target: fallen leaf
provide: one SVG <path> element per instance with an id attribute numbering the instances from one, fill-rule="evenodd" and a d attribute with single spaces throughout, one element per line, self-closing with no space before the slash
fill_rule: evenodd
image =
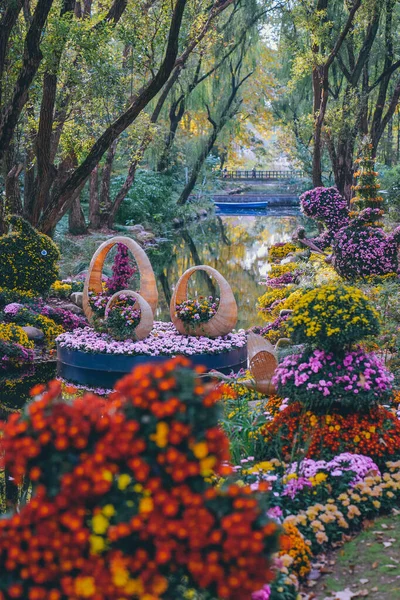
<path id="1" fill-rule="evenodd" d="M 350 600 L 356 595 L 348 588 L 345 589 L 345 590 L 337 592 L 335 592 L 334 599 L 337 600 Z"/>
<path id="2" fill-rule="evenodd" d="M 309 579 L 312 580 L 316 580 L 320 578 L 323 571 L 321 568 L 321 570 L 315 569 L 311 569 L 310 573 L 309 574 Z"/>
<path id="3" fill-rule="evenodd" d="M 369 590 L 365 589 L 361 589 L 363 590 L 359 590 L 354 593 L 354 597 L 365 597 L 369 595 Z"/>
<path id="4" fill-rule="evenodd" d="M 371 589 L 372 592 L 377 592 L 378 591 L 378 587 L 374 587 L 372 588 Z"/>
<path id="5" fill-rule="evenodd" d="M 363 585 L 369 582 L 369 579 L 364 578 L 359 580 L 362 585 L 363 583 Z"/>
<path id="6" fill-rule="evenodd" d="M 323 574 L 328 574 L 333 572 L 333 569 L 330 568 L 326 566 L 320 569 L 320 573 Z"/>
<path id="7" fill-rule="evenodd" d="M 379 565 L 379 563 L 380 562 L 376 561 L 372 564 L 372 569 L 376 569 Z"/>
<path id="8" fill-rule="evenodd" d="M 389 528 L 387 524 L 382 523 L 381 526 L 382 529 L 387 529 Z"/>
<path id="9" fill-rule="evenodd" d="M 384 547 L 387 548 L 392 546 L 392 542 L 383 542 Z"/>

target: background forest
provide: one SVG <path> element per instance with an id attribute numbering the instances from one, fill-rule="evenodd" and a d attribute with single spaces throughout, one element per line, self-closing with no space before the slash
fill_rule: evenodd
<path id="1" fill-rule="evenodd" d="M 69 214 L 69 232 L 76 234 L 112 227 L 117 223 L 142 223 L 149 219 L 169 220 L 182 213 L 194 189 L 205 192 L 218 188 L 217 174 L 226 167 L 265 168 L 272 166 L 300 169 L 306 174 L 305 187 L 334 184 L 349 200 L 359 143 L 366 135 L 370 136 L 391 201 L 392 210 L 396 210 L 400 171 L 396 166 L 400 159 L 400 52 L 398 35 L 400 7 L 396 0 L 274 0 L 175 0 L 6 0 L 0 7 L 0 138 L 1 184 L 0 231 L 6 231 L 8 214 L 22 214 L 43 232 L 52 234 L 60 221 Z"/>

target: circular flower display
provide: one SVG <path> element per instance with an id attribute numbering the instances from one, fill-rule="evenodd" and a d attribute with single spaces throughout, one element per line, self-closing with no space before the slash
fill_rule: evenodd
<path id="1" fill-rule="evenodd" d="M 206 337 L 184 336 L 180 335 L 172 323 L 159 322 L 155 321 L 153 329 L 148 338 L 135 342 L 131 340 L 117 341 L 108 334 L 97 332 L 89 327 L 60 335 L 57 339 L 57 343 L 62 347 L 92 353 L 138 355 L 142 354 L 150 356 L 170 356 L 181 355 L 190 356 L 196 354 L 218 354 L 229 351 L 235 348 L 241 348 L 246 345 L 247 339 L 244 331 L 229 334 L 225 336 L 213 339 Z"/>
<path id="2" fill-rule="evenodd" d="M 292 338 L 295 343 L 308 343 L 320 348 L 340 350 L 354 342 L 358 342 L 369 335 L 377 334 L 379 330 L 378 312 L 371 306 L 367 297 L 359 289 L 339 284 L 329 284 L 314 289 L 300 296 L 294 306 L 290 326 Z"/>

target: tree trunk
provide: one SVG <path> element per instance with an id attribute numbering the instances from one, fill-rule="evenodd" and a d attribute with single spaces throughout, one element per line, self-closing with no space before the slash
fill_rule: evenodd
<path id="1" fill-rule="evenodd" d="M 25 39 L 24 53 L 21 67 L 10 99 L 8 105 L 3 107 L 0 118 L 0 160 L 1 160 L 13 136 L 15 128 L 28 97 L 28 91 L 41 62 L 43 56 L 40 48 L 40 44 L 47 17 L 53 4 L 53 0 L 38 0 L 33 17 L 32 22 Z"/>
<path id="2" fill-rule="evenodd" d="M 102 211 L 107 212 L 110 210 L 111 206 L 110 191 L 111 177 L 112 169 L 118 143 L 118 139 L 113 142 L 108 151 L 102 173 L 100 193 L 100 204 Z"/>
<path id="3" fill-rule="evenodd" d="M 50 189 L 57 173 L 56 169 L 50 160 L 52 131 L 54 108 L 56 98 L 57 82 L 57 75 L 45 72 L 43 80 L 43 90 L 38 131 L 35 146 L 36 146 L 37 168 L 37 180 L 35 184 L 35 197 L 31 207 L 29 220 L 36 227 L 43 209 L 48 203 Z"/>
<path id="4" fill-rule="evenodd" d="M 312 171 L 313 187 L 319 187 L 323 186 L 322 175 L 322 130 L 324 123 L 326 110 L 328 99 L 328 70 L 324 67 L 315 69 L 313 73 L 314 112 L 313 152 Z"/>
<path id="5" fill-rule="evenodd" d="M 6 201 L 7 207 L 9 214 L 15 214 L 22 215 L 23 211 L 20 186 L 19 177 L 23 169 L 23 164 L 21 163 L 17 165 L 14 165 L 8 173 L 6 177 L 5 184 L 5 189 Z"/>
<path id="6" fill-rule="evenodd" d="M 90 175 L 89 184 L 89 224 L 90 228 L 95 230 L 100 229 L 101 225 L 101 219 L 99 197 L 98 172 L 98 168 L 97 165 Z"/>
<path id="7" fill-rule="evenodd" d="M 385 162 L 386 166 L 391 167 L 393 164 L 393 119 L 392 117 L 389 121 L 387 131 L 387 135 L 385 153 Z"/>
<path id="8" fill-rule="evenodd" d="M 168 168 L 169 158 L 169 154 L 174 141 L 177 129 L 180 122 L 181 121 L 185 111 L 185 104 L 184 97 L 181 97 L 178 101 L 174 102 L 171 107 L 169 113 L 169 119 L 170 121 L 168 134 L 165 136 L 164 147 L 161 153 L 157 166 L 157 171 L 160 172 L 164 171 Z"/>
<path id="9" fill-rule="evenodd" d="M 73 235 L 82 235 L 87 233 L 87 227 L 83 211 L 81 205 L 80 198 L 80 194 L 77 194 L 72 204 L 69 214 L 69 232 Z"/>
<path id="10" fill-rule="evenodd" d="M 109 207 L 109 211 L 105 212 L 102 211 L 102 224 L 107 225 L 108 228 L 113 229 L 116 215 L 123 201 L 126 197 L 134 181 L 136 171 L 138 164 L 138 160 L 134 160 L 131 164 L 129 168 L 127 176 L 124 183 L 121 187 L 112 203 Z"/>
<path id="11" fill-rule="evenodd" d="M 177 204 L 182 206 L 186 204 L 195 186 L 198 177 L 205 161 L 210 152 L 213 147 L 218 135 L 220 128 L 213 128 L 213 130 L 205 144 L 196 161 L 194 165 L 191 173 L 187 183 L 184 188 L 178 200 Z"/>

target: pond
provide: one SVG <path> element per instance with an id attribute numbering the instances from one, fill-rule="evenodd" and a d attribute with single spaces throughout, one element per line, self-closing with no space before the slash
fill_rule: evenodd
<path id="1" fill-rule="evenodd" d="M 151 261 L 159 282 L 159 305 L 156 316 L 157 320 L 169 320 L 169 303 L 175 283 L 186 269 L 195 264 L 208 264 L 221 272 L 231 285 L 239 308 L 238 328 L 246 328 L 260 323 L 256 307 L 258 297 L 264 292 L 259 283 L 270 267 L 267 260 L 268 248 L 274 243 L 288 241 L 300 225 L 308 227 L 309 223 L 294 208 L 289 210 L 266 214 L 221 215 L 193 223 L 191 227 L 176 232 L 173 237 L 149 253 Z M 29 397 L 29 390 L 38 383 L 45 383 L 57 374 L 55 362 L 36 365 L 26 372 L 0 378 L 0 419 L 4 419 L 10 411 L 21 408 Z M 191 280 L 191 293 L 205 294 L 209 293 L 218 294 L 209 278 L 199 273 Z"/>
<path id="2" fill-rule="evenodd" d="M 160 285 L 160 296 L 157 318 L 163 320 L 169 317 L 169 301 L 174 285 L 185 270 L 196 264 L 207 264 L 220 271 L 232 287 L 238 305 L 239 313 L 238 328 L 248 328 L 259 323 L 256 306 L 258 297 L 263 293 L 264 289 L 259 283 L 270 268 L 267 257 L 269 247 L 275 243 L 289 241 L 299 226 L 309 227 L 309 222 L 295 209 L 280 209 L 280 211 L 266 214 L 252 214 L 222 215 L 193 224 L 189 229 L 177 232 L 175 242 L 168 252 L 159 257 L 152 254 L 151 260 L 156 270 Z M 191 293 L 205 294 L 211 292 L 218 293 L 210 284 L 207 277 L 200 278 L 199 274 L 191 278 Z"/>

